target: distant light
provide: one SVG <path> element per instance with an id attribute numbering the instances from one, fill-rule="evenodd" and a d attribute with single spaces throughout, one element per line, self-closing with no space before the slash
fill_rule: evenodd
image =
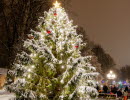
<path id="1" fill-rule="evenodd" d="M 105 81 L 102 81 L 103 84 Z"/>
<path id="2" fill-rule="evenodd" d="M 110 79 L 115 79 L 116 77 L 116 75 L 112 72 L 114 71 L 110 71 L 107 75 L 107 78 Z"/>
<path id="3" fill-rule="evenodd" d="M 115 82 L 117 81 L 113 81 L 113 84 L 117 83 Z"/>
<path id="4" fill-rule="evenodd" d="M 126 84 L 126 81 L 122 82 L 125 84 Z"/>
<path id="5" fill-rule="evenodd" d="M 115 83 L 115 81 L 112 82 Z"/>
<path id="6" fill-rule="evenodd" d="M 122 84 L 121 80 L 120 82 L 119 80 L 118 84 Z"/>

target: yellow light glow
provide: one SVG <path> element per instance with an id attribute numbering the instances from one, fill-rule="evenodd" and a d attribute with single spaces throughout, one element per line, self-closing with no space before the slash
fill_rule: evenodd
<path id="1" fill-rule="evenodd" d="M 60 7 L 60 3 L 57 1 L 53 4 L 56 8 Z"/>

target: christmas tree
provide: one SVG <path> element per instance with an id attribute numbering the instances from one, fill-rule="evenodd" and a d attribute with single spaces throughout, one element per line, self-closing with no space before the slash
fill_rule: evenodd
<path id="1" fill-rule="evenodd" d="M 96 97 L 98 93 L 96 89 L 95 90 L 96 82 L 96 77 L 98 73 L 96 71 L 95 67 L 94 67 L 90 64 L 91 56 L 88 56 L 82 57 L 80 51 L 83 47 L 85 45 L 82 40 L 82 35 L 78 35 L 76 31 L 77 26 L 73 26 L 73 25 L 72 21 L 70 21 L 67 14 L 64 9 L 59 5 L 61 4 L 56 1 L 53 6 L 49 11 L 44 13 L 44 19 L 42 16 L 39 20 L 39 24 L 37 27 L 37 31 L 33 31 L 31 32 L 33 33 L 28 35 L 28 39 L 24 42 L 24 48 L 25 48 L 22 52 L 17 54 L 16 59 L 14 62 L 12 69 L 8 71 L 8 82 L 7 86 L 8 90 L 12 91 L 12 92 L 16 93 L 18 100 L 73 100 L 88 100 L 89 98 Z"/>

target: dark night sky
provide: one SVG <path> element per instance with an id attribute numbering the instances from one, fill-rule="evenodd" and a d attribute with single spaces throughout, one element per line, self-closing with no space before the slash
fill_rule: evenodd
<path id="1" fill-rule="evenodd" d="M 118 67 L 128 64 L 130 64 L 130 23 L 130 0 L 72 0 L 71 3 L 72 7 L 71 8 L 72 11 L 78 15 L 72 17 L 74 21 L 76 24 L 84 27 L 86 31 L 89 36 L 90 40 L 92 40 L 101 45 L 105 50 L 108 53 L 113 57 Z"/>

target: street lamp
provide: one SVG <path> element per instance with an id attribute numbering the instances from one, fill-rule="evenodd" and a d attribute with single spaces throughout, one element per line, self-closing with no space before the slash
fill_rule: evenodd
<path id="1" fill-rule="evenodd" d="M 114 71 L 110 71 L 107 75 L 107 78 L 111 80 L 115 79 L 116 77 L 116 75 L 112 72 Z"/>
<path id="2" fill-rule="evenodd" d="M 116 77 L 116 75 L 112 72 L 114 71 L 110 71 L 107 75 L 107 78 L 110 79 L 115 79 Z"/>

